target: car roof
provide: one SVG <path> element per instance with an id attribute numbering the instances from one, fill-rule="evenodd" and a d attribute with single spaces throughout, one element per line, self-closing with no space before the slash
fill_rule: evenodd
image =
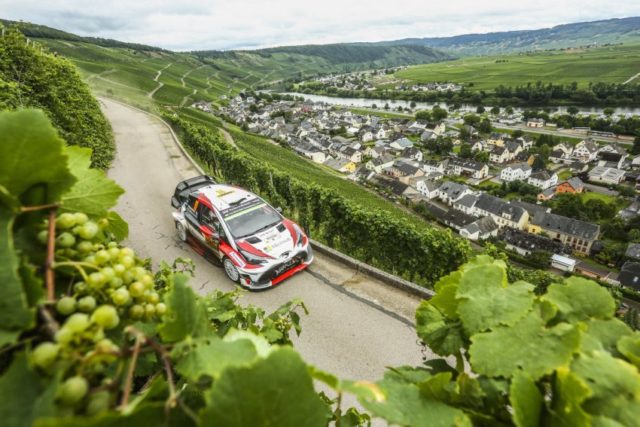
<path id="1" fill-rule="evenodd" d="M 198 190 L 198 195 L 206 197 L 213 207 L 224 215 L 228 214 L 232 212 L 263 201 L 256 195 L 241 188 L 224 184 L 215 184 L 203 187 Z"/>

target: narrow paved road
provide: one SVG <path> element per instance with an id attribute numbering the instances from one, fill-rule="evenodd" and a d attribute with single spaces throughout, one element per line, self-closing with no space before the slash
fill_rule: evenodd
<path id="1" fill-rule="evenodd" d="M 295 276 L 273 289 L 263 292 L 246 294 L 241 300 L 272 310 L 289 300 L 300 297 L 307 305 L 311 313 L 302 320 L 303 333 L 295 342 L 296 347 L 307 361 L 344 378 L 374 380 L 381 377 L 386 366 L 415 365 L 420 364 L 422 355 L 412 325 L 411 315 L 419 301 L 380 284 L 318 254 L 312 268 Z M 197 264 L 196 278 L 192 282 L 194 289 L 202 295 L 214 289 L 232 290 L 233 286 L 226 278 L 221 268 L 208 263 L 175 238 L 169 200 L 177 181 L 198 174 L 176 146 L 167 127 L 158 120 L 139 111 L 107 99 L 101 99 L 103 110 L 113 126 L 117 147 L 117 156 L 109 175 L 128 191 L 121 197 L 117 210 L 130 224 L 130 243 L 142 257 L 152 257 L 156 262 L 161 259 L 172 260 L 177 257 L 191 257 Z"/>

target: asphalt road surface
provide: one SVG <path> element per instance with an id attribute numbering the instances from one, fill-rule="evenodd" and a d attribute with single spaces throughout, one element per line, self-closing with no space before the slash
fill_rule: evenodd
<path id="1" fill-rule="evenodd" d="M 347 379 L 375 380 L 381 378 L 386 366 L 417 365 L 421 363 L 422 354 L 413 326 L 412 315 L 419 301 L 415 298 L 381 284 L 323 256 L 316 254 L 316 259 L 311 267 L 268 291 L 245 294 L 240 302 L 255 304 L 269 311 L 294 298 L 301 298 L 309 308 L 310 314 L 302 319 L 303 334 L 295 340 L 295 347 L 309 363 Z M 191 257 L 196 263 L 196 276 L 192 283 L 193 288 L 202 295 L 215 289 L 230 291 L 233 287 L 221 268 L 211 264 L 196 254 L 191 248 L 177 240 L 171 215 L 170 198 L 178 181 L 197 175 L 197 171 L 179 150 L 166 126 L 157 119 L 137 110 L 111 100 L 101 99 L 101 105 L 113 128 L 117 146 L 117 155 L 109 176 L 125 188 L 126 192 L 121 198 L 116 209 L 130 225 L 129 243 L 142 257 L 152 257 L 156 263 L 162 259 L 170 261 L 178 257 Z"/>

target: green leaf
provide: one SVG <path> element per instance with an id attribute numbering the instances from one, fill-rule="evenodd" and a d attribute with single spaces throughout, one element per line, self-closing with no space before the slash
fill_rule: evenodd
<path id="1" fill-rule="evenodd" d="M 551 418 L 550 423 L 551 427 L 587 426 L 591 424 L 591 416 L 582 409 L 583 402 L 592 394 L 587 384 L 568 369 L 564 367 L 558 369 L 554 382 L 553 399 L 551 403 Z"/>
<path id="2" fill-rule="evenodd" d="M 113 211 L 109 211 L 106 217 L 109 223 L 105 231 L 112 233 L 116 240 L 120 241 L 126 239 L 129 233 L 129 227 L 127 222 L 117 213 Z"/>
<path id="3" fill-rule="evenodd" d="M 107 211 L 115 205 L 119 197 L 124 191 L 121 187 L 116 184 L 113 180 L 109 179 L 103 171 L 90 168 L 91 160 L 91 151 L 90 149 L 74 146 L 66 148 L 69 156 L 69 166 L 71 171 L 77 180 L 71 189 L 63 195 L 62 202 L 62 210 L 75 211 L 83 212 L 94 217 L 102 217 L 107 215 Z"/>
<path id="4" fill-rule="evenodd" d="M 425 300 L 421 303 L 416 312 L 416 327 L 418 336 L 437 354 L 444 356 L 456 354 L 460 353 L 461 348 L 466 347 L 466 338 L 461 325 L 460 321 L 448 321 L 436 308 L 431 305 L 430 301 Z"/>
<path id="5" fill-rule="evenodd" d="M 184 353 L 179 357 L 176 369 L 179 373 L 192 381 L 196 382 L 204 375 L 217 379 L 226 368 L 233 366 L 249 366 L 259 358 L 255 347 L 251 341 L 245 339 L 228 342 L 226 342 L 216 337 L 209 340 L 205 339 L 199 339 L 183 346 L 179 346 L 173 351 Z"/>
<path id="6" fill-rule="evenodd" d="M 593 281 L 577 277 L 572 277 L 566 280 L 565 284 L 556 284 L 550 285 L 547 292 L 542 299 L 551 303 L 557 307 L 560 319 L 569 321 L 580 320 L 585 320 L 590 318 L 609 319 L 613 317 L 616 307 L 614 299 L 607 290 Z"/>
<path id="7" fill-rule="evenodd" d="M 0 329 L 4 331 L 3 338 L 8 339 L 12 336 L 17 336 L 16 332 L 32 327 L 34 323 L 34 310 L 29 307 L 27 295 L 24 290 L 19 272 L 20 262 L 13 245 L 13 235 L 12 231 L 14 220 L 13 214 L 6 210 L 0 209 L 0 261 L 0 305 Z"/>
<path id="8" fill-rule="evenodd" d="M 64 151 L 64 141 L 60 138 L 47 117 L 41 110 L 21 110 L 20 111 L 0 113 L 0 185 L 12 196 L 25 202 L 21 197 L 29 190 L 34 190 L 37 186 L 40 191 L 39 200 L 30 200 L 27 202 L 42 204 L 56 202 L 62 194 L 72 186 L 75 180 L 67 165 L 67 157 Z"/>
<path id="9" fill-rule="evenodd" d="M 517 282 L 508 286 L 506 269 L 503 263 L 497 262 L 490 265 L 481 265 L 464 271 L 458 288 L 457 297 L 461 300 L 458 310 L 465 330 L 469 335 L 486 330 L 498 325 L 512 325 L 524 316 L 531 309 L 534 299 L 533 292 L 534 286 L 524 282 Z"/>
<path id="10" fill-rule="evenodd" d="M 583 404 L 583 408 L 590 414 L 607 417 L 624 425 L 636 425 L 640 417 L 640 375 L 634 366 L 605 352 L 599 351 L 590 355 L 582 354 L 572 363 L 571 370 L 588 385 L 592 392 L 592 396 Z"/>
<path id="11" fill-rule="evenodd" d="M 170 289 L 165 298 L 165 302 L 167 306 L 167 312 L 163 318 L 162 322 L 158 327 L 158 332 L 163 339 L 168 342 L 174 342 L 181 341 L 190 336 L 196 336 L 200 333 L 205 332 L 208 325 L 203 306 L 194 292 L 187 284 L 189 277 L 183 274 L 175 274 L 171 276 L 169 285 Z"/>
<path id="12" fill-rule="evenodd" d="M 515 425 L 519 427 L 536 427 L 540 425 L 541 413 L 543 405 L 543 398 L 535 382 L 525 373 L 516 373 L 512 381 L 510 388 L 510 400 L 513 410 L 513 420 Z"/>
<path id="13" fill-rule="evenodd" d="M 625 357 L 638 368 L 640 368 L 640 333 L 636 332 L 635 334 L 623 337 L 619 340 L 617 344 L 617 348 L 621 354 Z"/>
<path id="14" fill-rule="evenodd" d="M 538 313 L 532 311 L 512 327 L 500 326 L 489 332 L 476 334 L 471 339 L 471 345 L 469 350 L 471 363 L 477 373 L 493 376 L 511 377 L 521 369 L 535 380 L 544 375 L 549 374 L 559 367 L 567 365 L 580 345 L 580 331 L 575 326 L 563 323 L 547 328 Z"/>
<path id="15" fill-rule="evenodd" d="M 451 319 L 459 319 L 458 310 L 459 300 L 457 299 L 456 294 L 462 274 L 462 271 L 455 271 L 439 280 L 434 287 L 436 294 L 430 299 L 430 303 L 439 310 L 442 314 Z"/>
<path id="16" fill-rule="evenodd" d="M 206 394 L 207 405 L 201 412 L 201 426 L 249 426 L 255 427 L 266 426 L 290 427 L 307 426 L 326 426 L 330 417 L 329 409 L 321 400 L 314 390 L 311 378 L 304 363 L 298 354 L 289 347 L 283 347 L 274 351 L 265 359 L 259 359 L 254 365 L 247 367 L 230 367 L 225 369 Z"/>
<path id="17" fill-rule="evenodd" d="M 581 348 L 583 352 L 589 352 L 601 350 L 607 351 L 618 356 L 618 352 L 616 346 L 619 341 L 622 337 L 632 335 L 633 331 L 623 322 L 618 319 L 614 318 L 609 320 L 593 319 L 585 322 L 586 328 L 583 332 Z"/>
<path id="18" fill-rule="evenodd" d="M 383 418 L 390 423 L 408 426 L 427 426 L 431 427 L 446 426 L 471 426 L 471 422 L 464 412 L 439 401 L 428 398 L 423 395 L 418 385 L 407 380 L 405 376 L 392 371 L 387 371 L 383 379 L 378 384 L 383 394 L 383 399 L 359 399 L 363 406 L 375 416 Z"/>
<path id="19" fill-rule="evenodd" d="M 36 371 L 31 370 L 28 365 L 26 356 L 23 352 L 15 355 L 12 363 L 0 379 L 0 417 L 1 422 L 4 427 L 20 427 L 32 425 L 36 417 L 53 415 L 55 411 L 55 391 L 58 381 L 52 380 L 47 386 Z"/>

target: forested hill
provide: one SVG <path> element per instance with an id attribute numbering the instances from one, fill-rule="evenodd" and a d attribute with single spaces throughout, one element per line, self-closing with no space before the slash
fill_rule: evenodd
<path id="1" fill-rule="evenodd" d="M 481 34 L 469 34 L 450 37 L 430 38 L 412 38 L 379 43 L 383 45 L 395 46 L 402 45 L 422 45 L 446 51 L 453 55 L 470 56 L 548 49 L 575 47 L 595 44 L 620 43 L 640 43 L 640 17 L 631 17 L 620 19 L 611 19 L 598 21 L 566 24 L 548 28 L 524 31 L 512 31 Z"/>
<path id="2" fill-rule="evenodd" d="M 363 66 L 371 68 L 377 68 L 391 66 L 427 63 L 453 59 L 453 56 L 429 47 L 416 45 L 386 46 L 367 43 L 342 43 L 338 44 L 286 46 L 249 51 L 242 51 L 246 54 L 254 54 L 264 58 L 275 58 L 308 57 L 325 62 L 329 65 L 351 64 L 356 68 Z M 201 51 L 192 53 L 199 57 L 212 57 L 221 58 L 235 56 L 236 52 Z"/>

